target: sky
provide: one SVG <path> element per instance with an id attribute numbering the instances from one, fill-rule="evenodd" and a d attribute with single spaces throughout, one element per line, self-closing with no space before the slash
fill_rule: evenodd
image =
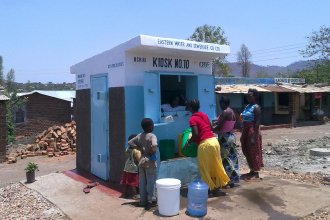
<path id="1" fill-rule="evenodd" d="M 224 30 L 230 44 L 231 53 L 228 57 L 228 61 L 235 62 L 237 53 L 243 43 L 248 47 L 252 54 L 252 62 L 262 66 L 273 65 L 285 66 L 300 60 L 306 60 L 298 51 L 304 49 L 308 43 L 306 36 L 310 36 L 312 32 L 318 30 L 323 25 L 329 26 L 330 20 L 330 0 L 311 1 L 285 0 L 276 0 L 260 1 L 254 0 L 240 1 L 236 0 L 224 1 L 220 0 L 208 1 L 191 0 L 143 1 L 122 0 L 118 1 L 100 0 L 0 0 L 0 54 L 3 58 L 4 71 L 5 75 L 11 68 L 15 70 L 16 82 L 24 83 L 28 81 L 45 83 L 49 82 L 58 83 L 75 81 L 75 76 L 70 73 L 70 66 L 111 48 L 141 34 L 166 38 L 185 39 L 192 35 L 196 28 L 205 24 L 219 26 Z"/>

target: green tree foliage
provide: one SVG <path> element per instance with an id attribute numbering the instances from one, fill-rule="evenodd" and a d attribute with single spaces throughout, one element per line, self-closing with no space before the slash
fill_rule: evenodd
<path id="1" fill-rule="evenodd" d="M 304 78 L 307 84 L 321 83 L 330 82 L 330 73 L 329 75 L 330 70 L 330 66 L 328 65 L 318 65 L 311 69 L 305 69 L 294 71 L 294 73 L 290 76 L 293 78 Z"/>
<path id="2" fill-rule="evenodd" d="M 253 76 L 256 78 L 275 78 L 273 76 L 264 71 L 257 71 L 255 75 Z"/>
<path id="3" fill-rule="evenodd" d="M 33 90 L 31 88 L 31 84 L 30 80 L 28 80 L 24 87 L 25 87 L 25 91 L 29 92 Z"/>
<path id="4" fill-rule="evenodd" d="M 27 104 L 28 98 L 21 98 L 17 96 L 17 92 L 14 90 L 13 92 L 5 91 L 5 93 L 4 93 L 9 99 L 9 101 L 6 101 L 6 138 L 7 144 L 14 143 L 15 139 L 15 126 L 13 114 L 13 108 L 16 107 L 22 107 Z"/>
<path id="5" fill-rule="evenodd" d="M 222 45 L 229 45 L 229 42 L 225 36 L 224 37 L 225 33 L 224 31 L 221 27 L 211 26 L 210 26 L 206 24 L 205 25 L 197 27 L 195 31 L 188 39 L 189 40 L 206 43 L 212 43 Z M 232 68 L 228 66 L 228 61 L 226 60 L 226 56 L 222 57 L 219 57 L 213 60 L 212 63 L 212 74 L 216 76 L 227 76 L 232 73 Z"/>
<path id="6" fill-rule="evenodd" d="M 1 55 L 0 57 L 0 85 L 3 85 L 4 81 L 3 83 L 3 68 L 4 70 L 3 65 L 3 59 Z"/>
<path id="7" fill-rule="evenodd" d="M 10 93 L 14 92 L 16 90 L 15 81 L 14 83 L 15 79 L 15 71 L 13 69 L 9 69 L 11 70 L 7 73 L 7 78 L 6 76 L 7 82 L 7 91 Z"/>
<path id="8" fill-rule="evenodd" d="M 245 44 L 242 44 L 240 49 L 241 50 L 237 52 L 237 63 L 241 68 L 241 72 L 243 77 L 250 77 L 249 72 L 251 68 L 251 58 L 252 56 L 248 48 Z"/>
<path id="9" fill-rule="evenodd" d="M 305 57 L 312 57 L 316 55 L 317 55 L 320 60 L 329 62 L 330 60 L 330 27 L 322 26 L 321 25 L 320 30 L 316 31 L 313 31 L 311 36 L 309 36 L 305 37 L 309 40 L 309 44 L 305 50 L 300 51 L 304 56 Z"/>

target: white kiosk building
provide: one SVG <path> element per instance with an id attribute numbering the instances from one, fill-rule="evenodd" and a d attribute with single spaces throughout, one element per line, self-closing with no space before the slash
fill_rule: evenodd
<path id="1" fill-rule="evenodd" d="M 87 59 L 71 67 L 71 73 L 76 75 L 76 107 L 75 117 L 77 125 L 77 168 L 91 173 L 105 180 L 116 182 L 120 181 L 124 164 L 124 153 L 129 135 L 142 132 L 141 123 L 142 118 L 152 118 L 155 124 L 154 133 L 157 137 L 158 141 L 162 139 L 174 139 L 176 143 L 176 152 L 178 147 L 178 134 L 189 127 L 190 112 L 186 111 L 169 112 L 161 113 L 161 104 L 167 101 L 170 95 L 174 92 L 182 94 L 188 101 L 194 98 L 199 99 L 201 106 L 200 110 L 207 114 L 211 120 L 215 118 L 215 90 L 214 78 L 212 74 L 212 59 L 230 54 L 230 46 L 196 42 L 192 41 L 140 35 L 111 49 Z M 190 182 L 198 171 L 196 158 L 183 158 L 178 160 L 158 162 L 158 178 L 171 177 L 180 179 L 183 184 Z M 174 122 L 167 124 L 164 120 L 167 115 L 173 115 Z"/>

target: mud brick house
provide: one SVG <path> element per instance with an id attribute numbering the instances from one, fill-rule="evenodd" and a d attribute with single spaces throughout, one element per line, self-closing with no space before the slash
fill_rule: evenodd
<path id="1" fill-rule="evenodd" d="M 13 109 L 14 113 L 14 121 L 16 126 L 15 136 L 23 136 L 28 133 L 32 133 L 41 132 L 51 126 L 56 125 L 62 125 L 66 123 L 71 122 L 71 118 L 73 106 L 73 100 L 75 97 L 75 91 L 44 91 L 36 90 L 31 92 L 25 93 L 18 93 L 18 96 L 23 97 L 28 97 L 27 105 L 21 108 L 17 108 Z"/>
<path id="2" fill-rule="evenodd" d="M 6 159 L 6 101 L 10 99 L 9 98 L 2 94 L 1 95 L 2 91 L 0 93 L 0 163 L 4 162 Z"/>

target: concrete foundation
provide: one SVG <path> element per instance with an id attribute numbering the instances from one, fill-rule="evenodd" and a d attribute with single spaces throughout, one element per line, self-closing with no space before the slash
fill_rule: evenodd
<path id="1" fill-rule="evenodd" d="M 330 148 L 314 148 L 310 150 L 310 155 L 319 156 L 330 156 Z"/>

